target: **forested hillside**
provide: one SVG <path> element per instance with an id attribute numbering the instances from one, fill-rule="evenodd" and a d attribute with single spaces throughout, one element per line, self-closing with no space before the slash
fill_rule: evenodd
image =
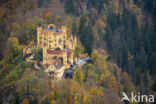
<path id="1" fill-rule="evenodd" d="M 142 94 L 156 94 L 156 19 L 156 0 L 0 0 L 0 103 L 5 104 L 117 104 L 121 103 L 122 93 L 123 91 L 129 94 L 132 92 L 139 92 Z M 36 27 L 39 26 L 45 26 L 50 23 L 56 24 L 56 26 L 66 25 L 68 28 L 67 30 L 69 37 L 71 33 L 77 35 L 79 39 L 79 44 L 83 45 L 85 50 L 84 53 L 89 55 L 92 59 L 93 63 L 88 65 L 84 70 L 78 70 L 74 72 L 73 79 L 66 80 L 62 80 L 56 83 L 52 82 L 43 69 L 37 70 L 32 63 L 27 63 L 24 56 L 23 58 L 22 50 L 24 47 L 36 45 L 37 34 Z M 38 61 L 41 57 L 37 57 Z"/>

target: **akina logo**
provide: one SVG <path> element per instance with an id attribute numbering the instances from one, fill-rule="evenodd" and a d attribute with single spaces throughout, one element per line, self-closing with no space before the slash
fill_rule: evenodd
<path id="1" fill-rule="evenodd" d="M 139 92 L 136 96 L 132 91 L 130 97 L 124 92 L 123 93 L 123 99 L 122 97 L 121 101 L 136 102 L 150 102 L 148 103 L 154 102 L 154 95 L 141 95 Z"/>

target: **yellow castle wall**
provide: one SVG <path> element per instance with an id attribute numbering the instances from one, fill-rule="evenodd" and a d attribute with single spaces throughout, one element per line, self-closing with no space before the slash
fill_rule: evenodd
<path id="1" fill-rule="evenodd" d="M 70 49 L 72 50 L 72 54 L 70 58 L 68 60 L 70 63 L 73 63 L 73 50 L 74 52 L 76 45 L 77 47 L 77 38 L 72 38 L 74 37 L 67 38 L 66 26 L 62 26 L 61 28 L 61 32 L 54 34 L 54 32 L 53 31 L 49 31 L 45 33 L 43 29 L 41 28 L 43 27 L 37 27 L 37 45 L 39 48 L 43 48 L 43 64 L 51 64 L 52 61 L 54 56 L 57 56 L 57 55 L 55 55 L 47 54 L 47 49 L 56 49 L 58 47 L 62 50 L 64 50 L 64 46 L 66 46 Z M 67 57 L 67 53 L 64 53 L 60 55 L 59 54 L 58 57 L 63 57 L 63 63 L 66 64 L 67 64 Z M 44 44 L 45 42 L 45 46 Z"/>
<path id="2" fill-rule="evenodd" d="M 63 59 L 63 64 L 67 64 L 67 52 L 61 52 L 63 53 L 58 55 L 52 54 L 47 54 L 47 48 L 43 48 L 43 64 L 51 64 L 53 61 L 53 57 L 55 56 L 64 58 Z"/>
<path id="3" fill-rule="evenodd" d="M 42 27 L 37 27 L 37 43 L 38 47 L 43 48 L 44 47 L 53 48 L 51 49 L 56 49 L 58 47 L 62 50 L 67 43 L 66 42 L 67 38 L 66 27 L 64 26 L 62 26 L 61 30 L 62 32 L 54 34 L 54 32 L 52 31 L 48 31 L 46 34 L 42 29 Z"/>

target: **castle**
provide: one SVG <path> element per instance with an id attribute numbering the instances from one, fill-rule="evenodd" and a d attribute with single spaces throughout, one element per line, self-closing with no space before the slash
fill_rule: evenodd
<path id="1" fill-rule="evenodd" d="M 73 64 L 74 60 L 74 56 L 73 58 L 74 53 L 73 53 L 77 45 L 77 38 L 75 34 L 75 36 L 71 35 L 69 38 L 67 35 L 67 27 L 65 26 L 60 27 L 62 28 L 58 28 L 53 24 L 49 24 L 45 30 L 43 27 L 37 27 L 37 47 L 43 49 L 43 65 L 48 65 L 49 67 L 47 71 L 47 72 L 61 68 L 63 65 L 65 68 L 69 67 L 70 64 Z"/>

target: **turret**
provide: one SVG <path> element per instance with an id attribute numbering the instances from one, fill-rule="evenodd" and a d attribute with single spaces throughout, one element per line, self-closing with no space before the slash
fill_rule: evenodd
<path id="1" fill-rule="evenodd" d="M 77 45 L 77 38 L 75 33 L 74 38 L 74 51 Z"/>
<path id="2" fill-rule="evenodd" d="M 69 39 L 73 41 L 74 37 L 73 38 L 73 34 L 71 34 Z"/>
<path id="3" fill-rule="evenodd" d="M 62 26 L 61 29 L 63 33 L 66 33 L 67 27 L 66 26 Z"/>

